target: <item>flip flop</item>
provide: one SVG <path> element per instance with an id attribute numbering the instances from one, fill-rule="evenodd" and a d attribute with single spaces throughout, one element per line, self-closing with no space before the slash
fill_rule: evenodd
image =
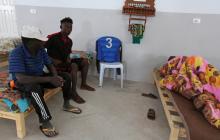
<path id="1" fill-rule="evenodd" d="M 63 108 L 64 111 L 69 112 L 76 114 L 81 114 L 82 112 L 82 110 L 80 108 L 76 107 L 73 107 L 69 108 Z"/>
<path id="2" fill-rule="evenodd" d="M 58 135 L 58 133 L 53 126 L 53 128 L 44 128 L 41 126 L 39 127 L 41 131 L 45 136 L 50 137 L 54 137 Z"/>
<path id="3" fill-rule="evenodd" d="M 154 109 L 150 109 L 149 108 L 148 113 L 147 115 L 148 119 L 153 120 L 155 120 L 156 116 L 155 118 L 155 113 Z"/>
<path id="4" fill-rule="evenodd" d="M 158 99 L 158 97 L 151 93 L 142 93 L 142 96 L 147 97 L 154 99 Z"/>

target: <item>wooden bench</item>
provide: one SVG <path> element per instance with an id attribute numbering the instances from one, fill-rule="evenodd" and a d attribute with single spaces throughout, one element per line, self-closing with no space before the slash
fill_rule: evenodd
<path id="1" fill-rule="evenodd" d="M 27 112 L 21 113 L 16 113 L 10 112 L 0 111 L 0 118 L 3 118 L 13 120 L 16 122 L 16 126 L 17 136 L 19 138 L 24 138 L 24 137 L 26 134 L 25 122 L 25 118 L 31 114 L 34 110 L 33 106 L 32 108 L 31 106 L 31 110 Z M 49 89 L 45 91 L 44 99 L 47 100 L 54 95 L 60 92 L 61 92 L 61 88 L 55 88 L 53 89 Z M 7 67 L 8 66 L 8 62 L 6 58 L 6 61 L 1 61 L 0 64 L 0 68 L 5 67 Z M 1 60 L 3 57 L 0 58 Z"/>
<path id="2" fill-rule="evenodd" d="M 160 79 L 159 72 L 156 68 L 153 73 L 155 83 L 163 106 L 166 117 L 167 118 L 170 129 L 170 133 L 169 140 L 178 140 L 187 139 L 187 133 L 186 128 L 184 124 L 184 120 L 181 118 L 180 113 L 175 105 L 173 98 L 171 94 L 172 94 L 171 92 L 165 89 L 165 90 L 160 88 L 159 82 L 161 78 Z"/>

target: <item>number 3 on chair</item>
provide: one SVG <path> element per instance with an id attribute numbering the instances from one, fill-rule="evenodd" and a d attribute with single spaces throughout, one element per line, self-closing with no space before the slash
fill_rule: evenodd
<path id="1" fill-rule="evenodd" d="M 111 48 L 112 46 L 112 38 L 106 38 L 106 40 L 108 44 L 106 44 L 107 49 L 108 48 Z"/>

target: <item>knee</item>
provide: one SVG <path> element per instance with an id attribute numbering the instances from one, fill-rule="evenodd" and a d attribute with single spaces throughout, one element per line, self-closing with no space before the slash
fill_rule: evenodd
<path id="1" fill-rule="evenodd" d="M 71 67 L 72 71 L 77 72 L 78 71 L 78 67 L 77 64 L 73 63 L 72 62 Z"/>
<path id="2" fill-rule="evenodd" d="M 42 91 L 42 89 L 40 85 L 38 84 L 27 84 L 29 85 L 25 85 L 25 88 L 27 92 L 32 92 L 41 93 Z"/>

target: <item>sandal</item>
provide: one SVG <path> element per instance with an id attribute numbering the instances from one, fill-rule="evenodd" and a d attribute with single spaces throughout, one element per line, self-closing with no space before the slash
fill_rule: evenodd
<path id="1" fill-rule="evenodd" d="M 150 109 L 149 108 L 148 113 L 147 115 L 148 119 L 155 120 L 155 113 L 154 109 Z"/>
<path id="2" fill-rule="evenodd" d="M 51 128 L 44 128 L 41 126 L 40 125 L 40 129 L 43 134 L 48 137 L 54 137 L 58 135 L 58 133 L 55 129 L 55 127 Z"/>
<path id="3" fill-rule="evenodd" d="M 154 99 L 158 99 L 158 97 L 151 93 L 142 93 L 142 96 L 147 97 Z"/>
<path id="4" fill-rule="evenodd" d="M 80 108 L 76 107 L 72 107 L 66 108 L 64 107 L 63 109 L 64 111 L 73 113 L 77 114 L 81 114 L 82 112 L 82 110 Z"/>

